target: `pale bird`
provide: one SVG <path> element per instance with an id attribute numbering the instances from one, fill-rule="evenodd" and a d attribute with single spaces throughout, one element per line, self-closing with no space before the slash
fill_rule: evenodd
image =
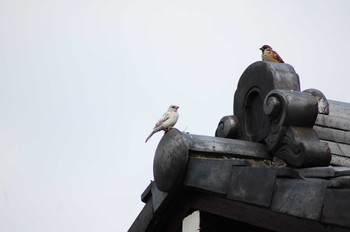
<path id="1" fill-rule="evenodd" d="M 162 130 L 166 132 L 173 128 L 177 121 L 179 116 L 179 114 L 177 111 L 179 107 L 180 106 L 175 105 L 171 105 L 168 109 L 159 120 L 154 127 L 152 132 L 151 133 L 147 138 L 145 142 L 146 142 L 150 139 L 152 135 Z"/>

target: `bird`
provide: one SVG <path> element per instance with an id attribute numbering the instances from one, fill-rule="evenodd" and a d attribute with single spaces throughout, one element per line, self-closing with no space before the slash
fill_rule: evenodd
<path id="1" fill-rule="evenodd" d="M 284 63 L 284 62 L 277 52 L 273 50 L 271 46 L 267 45 L 263 45 L 260 49 L 262 52 L 262 60 L 265 61 L 269 61 L 273 62 Z"/>
<path id="2" fill-rule="evenodd" d="M 178 110 L 179 106 L 178 106 L 174 104 L 170 105 L 168 109 L 159 120 L 155 125 L 151 133 L 147 138 L 145 142 L 146 143 L 152 136 L 154 134 L 162 130 L 166 132 L 173 128 L 177 121 L 179 116 Z"/>

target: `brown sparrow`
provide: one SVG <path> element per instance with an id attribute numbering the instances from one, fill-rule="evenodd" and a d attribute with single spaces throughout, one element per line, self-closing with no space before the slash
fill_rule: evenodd
<path id="1" fill-rule="evenodd" d="M 166 113 L 164 113 L 162 117 L 159 120 L 154 127 L 152 132 L 151 133 L 147 138 L 145 142 L 146 142 L 150 139 L 152 135 L 159 131 L 163 130 L 166 132 L 170 130 L 176 123 L 178 119 L 179 115 L 177 111 L 179 107 L 180 106 L 175 105 L 171 105 L 168 109 Z"/>
<path id="2" fill-rule="evenodd" d="M 273 50 L 272 49 L 269 45 L 263 45 L 260 49 L 262 52 L 262 60 L 265 61 L 276 62 L 280 63 L 284 63 L 284 62 L 280 56 L 279 57 L 278 53 Z"/>

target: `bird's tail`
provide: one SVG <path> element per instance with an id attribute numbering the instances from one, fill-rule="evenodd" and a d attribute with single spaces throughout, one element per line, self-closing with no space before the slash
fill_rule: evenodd
<path id="1" fill-rule="evenodd" d="M 156 131 L 152 131 L 150 135 L 146 138 L 145 143 L 147 143 L 147 142 L 152 136 Z"/>

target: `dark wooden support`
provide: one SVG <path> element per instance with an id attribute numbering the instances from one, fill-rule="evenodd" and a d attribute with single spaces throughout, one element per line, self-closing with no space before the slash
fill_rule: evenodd
<path id="1" fill-rule="evenodd" d="M 151 199 L 147 201 L 147 202 L 135 220 L 131 226 L 128 230 L 128 232 L 146 232 L 150 225 L 152 220 L 153 220 L 154 214 L 152 206 L 152 201 Z"/>
<path id="2" fill-rule="evenodd" d="M 221 217 L 217 215 L 211 213 L 203 212 L 205 211 L 200 211 L 200 232 L 226 232 L 239 231 L 260 232 L 271 232 L 271 230 L 262 228 L 263 227 L 258 227 L 247 223 L 241 222 L 237 220 L 233 220 L 225 217 Z"/>
<path id="3" fill-rule="evenodd" d="M 297 231 L 300 232 L 324 232 L 328 231 L 339 232 L 348 232 L 348 229 L 337 226 L 323 225 L 316 221 L 292 216 L 278 213 L 265 208 L 260 207 L 240 202 L 225 199 L 203 193 L 198 193 L 192 200 L 190 203 L 193 208 L 234 220 L 246 223 L 274 231 L 293 232 Z"/>

